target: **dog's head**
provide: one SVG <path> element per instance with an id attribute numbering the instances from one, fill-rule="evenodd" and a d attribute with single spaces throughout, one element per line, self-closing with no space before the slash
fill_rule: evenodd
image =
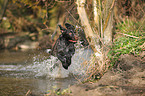
<path id="1" fill-rule="evenodd" d="M 76 43 L 78 39 L 78 38 L 75 33 L 77 33 L 75 32 L 74 26 L 68 23 L 65 23 L 66 28 L 62 27 L 61 25 L 58 25 L 60 28 L 63 37 L 66 38 L 66 40 L 68 40 L 70 42 Z M 66 28 L 68 28 L 66 29 Z"/>

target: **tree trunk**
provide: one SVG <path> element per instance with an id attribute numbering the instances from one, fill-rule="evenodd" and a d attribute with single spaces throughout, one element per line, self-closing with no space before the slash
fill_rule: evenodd
<path id="1" fill-rule="evenodd" d="M 89 23 L 89 20 L 86 13 L 84 5 L 85 5 L 85 0 L 77 0 L 77 5 L 78 5 L 77 9 L 81 22 L 81 23 L 84 28 L 84 32 L 85 30 L 86 37 L 90 43 L 90 45 L 95 52 L 97 51 L 95 47 L 96 47 L 97 44 L 95 44 L 99 42 L 97 41 L 96 37 L 97 39 L 96 33 L 95 35 Z"/>
<path id="2" fill-rule="evenodd" d="M 105 17 L 105 23 L 103 31 L 104 33 L 104 37 L 103 35 L 104 39 L 104 44 L 107 46 L 111 44 L 112 44 L 112 36 L 113 22 L 113 8 L 115 0 L 106 0 L 105 9 L 105 14 L 104 19 Z"/>
<path id="3" fill-rule="evenodd" d="M 94 17 L 94 21 L 95 25 L 99 28 L 99 18 L 97 6 L 97 1 L 95 0 L 93 0 L 93 9 Z"/>
<path id="4" fill-rule="evenodd" d="M 115 0 L 92 0 L 94 17 L 95 26 L 91 26 L 89 23 L 89 18 L 88 20 L 87 15 L 85 9 L 85 5 L 87 5 L 85 1 L 86 0 L 77 0 L 77 4 L 78 6 L 77 8 L 78 12 L 81 22 L 81 23 L 84 27 L 84 30 L 86 35 L 89 40 L 91 46 L 94 52 L 94 55 L 92 57 L 91 61 L 90 61 L 93 68 L 90 70 L 96 69 L 94 71 L 94 72 L 91 71 L 91 74 L 94 73 L 94 74 L 98 72 L 100 73 L 104 72 L 107 68 L 106 61 L 105 61 L 107 57 L 106 54 L 106 47 L 108 50 L 108 45 L 110 45 L 112 41 L 112 37 L 113 21 L 113 8 Z M 97 25 L 97 29 L 96 27 Z M 95 65 L 95 68 L 94 67 Z"/>

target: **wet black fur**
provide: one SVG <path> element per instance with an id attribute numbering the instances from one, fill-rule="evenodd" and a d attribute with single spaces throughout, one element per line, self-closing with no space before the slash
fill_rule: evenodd
<path id="1" fill-rule="evenodd" d="M 75 48 L 74 45 L 77 41 L 77 38 L 75 34 L 74 26 L 68 23 L 65 24 L 66 28 L 65 28 L 60 25 L 59 26 L 62 34 L 60 35 L 55 44 L 52 50 L 52 55 L 56 56 L 62 63 L 62 65 L 65 69 L 69 69 L 68 68 L 71 64 L 71 59 L 75 52 Z"/>
<path id="2" fill-rule="evenodd" d="M 65 27 L 67 28 L 65 28 L 60 25 L 58 25 L 61 31 L 61 35 L 59 37 L 56 41 L 54 46 L 53 47 L 52 51 L 52 55 L 56 56 L 62 63 L 63 68 L 68 69 L 68 68 L 71 64 L 71 59 L 75 52 L 75 48 L 74 44 L 76 43 L 78 38 L 77 38 L 74 26 L 68 23 L 65 23 Z M 81 28 L 79 28 L 78 31 L 79 40 L 80 42 L 84 47 L 88 47 L 89 44 L 87 40 L 83 29 Z"/>

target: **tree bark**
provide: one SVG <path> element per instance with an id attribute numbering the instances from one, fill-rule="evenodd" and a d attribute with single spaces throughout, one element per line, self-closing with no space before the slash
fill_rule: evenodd
<path id="1" fill-rule="evenodd" d="M 98 44 L 96 44 L 97 42 L 96 36 L 97 38 L 96 33 L 95 35 L 89 23 L 89 18 L 88 20 L 87 14 L 85 10 L 85 6 L 84 8 L 85 4 L 85 0 L 77 0 L 77 5 L 78 5 L 77 9 L 81 22 L 81 23 L 84 28 L 84 32 L 85 30 L 86 37 L 90 43 L 90 45 L 94 52 L 95 51 L 96 52 L 97 51 L 95 47 L 97 46 L 94 46 Z"/>
<path id="2" fill-rule="evenodd" d="M 95 25 L 99 28 L 99 19 L 97 6 L 98 4 L 97 5 L 97 0 L 93 0 L 93 9 L 94 17 L 94 21 Z"/>
<path id="3" fill-rule="evenodd" d="M 105 23 L 103 27 L 105 28 L 103 28 L 104 36 L 103 35 L 104 38 L 104 44 L 107 46 L 111 44 L 112 44 L 112 36 L 113 22 L 113 8 L 115 0 L 106 0 L 105 10 L 105 14 L 104 19 L 105 17 Z"/>

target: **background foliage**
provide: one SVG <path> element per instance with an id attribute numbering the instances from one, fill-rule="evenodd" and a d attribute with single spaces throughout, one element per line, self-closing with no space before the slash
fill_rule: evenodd
<path id="1" fill-rule="evenodd" d="M 75 0 L 9 0 L 6 11 L 2 20 L 3 20 L 1 24 L 0 25 L 0 35 L 3 36 L 8 33 L 15 33 L 24 34 L 30 36 L 34 35 L 36 37 L 31 41 L 43 41 L 45 45 L 48 45 L 48 43 L 52 43 L 52 35 L 55 35 L 54 41 L 58 36 L 59 32 L 57 34 L 57 24 L 64 24 L 62 23 L 67 22 L 71 23 L 75 25 L 81 25 L 77 11 L 77 7 L 75 3 Z M 145 25 L 144 21 L 145 13 L 145 1 L 143 0 L 116 0 L 114 10 L 114 30 L 113 37 L 114 35 L 113 44 L 110 48 L 111 48 L 108 55 L 112 62 L 116 62 L 116 61 L 121 54 L 130 54 L 139 55 L 140 51 L 144 51 L 144 47 L 139 47 L 144 44 L 145 38 Z M 88 15 L 90 25 L 91 24 L 92 29 L 97 29 L 97 27 L 94 23 L 93 6 L 92 4 L 93 0 L 87 0 L 86 4 L 85 5 L 86 11 Z M 99 8 L 102 8 L 102 14 L 103 14 L 105 6 L 104 5 L 105 3 L 104 0 Z M 48 41 L 47 43 L 44 41 L 46 40 Z M 0 41 L 0 45 L 1 47 L 1 43 Z M 48 48 L 47 46 L 44 47 Z M 45 40 L 42 40 L 44 38 Z"/>

